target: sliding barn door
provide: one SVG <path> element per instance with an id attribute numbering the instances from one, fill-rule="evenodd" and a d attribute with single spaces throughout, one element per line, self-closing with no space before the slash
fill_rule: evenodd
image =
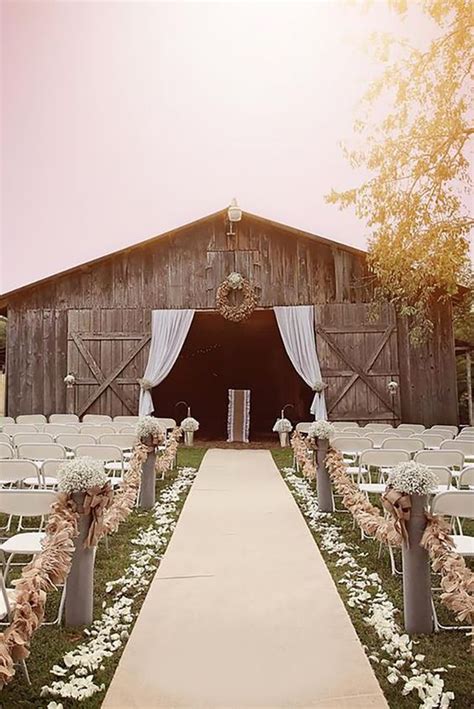
<path id="1" fill-rule="evenodd" d="M 390 422 L 400 418 L 400 393 L 391 396 L 387 387 L 388 382 L 392 380 L 400 384 L 399 371 L 396 318 L 393 308 L 389 306 L 382 308 L 377 321 L 371 322 L 369 315 L 369 304 L 328 304 L 315 306 L 315 322 L 318 354 L 324 380 L 328 385 L 326 396 L 329 418 L 333 420 L 385 421 Z"/>
<path id="2" fill-rule="evenodd" d="M 150 311 L 142 309 L 83 309 L 68 311 L 67 359 L 69 373 L 73 373 L 77 377 L 74 389 L 75 399 L 74 411 L 81 416 L 88 413 L 99 413 L 112 415 L 137 415 L 139 391 L 137 379 L 143 376 L 148 354 L 150 335 Z"/>

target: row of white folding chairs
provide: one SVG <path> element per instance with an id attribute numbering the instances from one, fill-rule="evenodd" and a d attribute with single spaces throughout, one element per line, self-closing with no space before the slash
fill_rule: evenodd
<path id="1" fill-rule="evenodd" d="M 382 434 L 367 434 L 364 436 L 347 435 L 337 436 L 331 439 L 332 445 L 336 448 L 341 449 L 341 445 L 348 452 L 360 450 L 365 448 L 389 448 L 406 450 L 413 453 L 423 449 L 436 450 L 453 450 L 462 452 L 466 459 L 470 460 L 474 460 L 474 441 L 457 439 L 453 440 L 433 440 L 422 434 L 408 438 L 404 438 Z"/>
<path id="2" fill-rule="evenodd" d="M 373 446 L 367 445 L 368 441 L 362 438 L 346 439 L 333 439 L 333 445 L 347 458 L 353 462 L 359 462 L 368 456 L 373 461 L 379 460 L 386 467 L 397 464 L 411 459 L 412 452 L 394 448 L 374 448 Z M 429 466 L 446 466 L 456 471 L 461 470 L 464 466 L 466 461 L 463 451 L 449 449 L 435 450 L 425 450 L 414 451 L 413 457 L 414 461 Z M 378 465 L 375 461 L 373 465 Z"/>
<path id="3" fill-rule="evenodd" d="M 136 432 L 132 431 L 125 433 L 102 433 L 98 435 L 93 435 L 81 432 L 77 433 L 62 433 L 55 436 L 51 434 L 38 432 L 32 433 L 18 433 L 11 436 L 0 432 L 0 443 L 9 444 L 14 448 L 22 444 L 51 444 L 56 443 L 67 448 L 71 448 L 81 444 L 93 444 L 97 443 L 114 444 L 125 449 L 132 449 L 137 440 Z"/>
<path id="4" fill-rule="evenodd" d="M 4 450 L 8 444 L 0 444 L 0 464 L 4 461 L 19 459 L 23 459 L 33 461 L 40 466 L 44 461 L 52 459 L 65 461 L 69 458 L 66 447 L 56 443 L 50 444 L 41 444 L 21 444 L 14 450 L 10 445 L 8 450 Z M 104 461 L 107 465 L 117 469 L 122 470 L 124 466 L 124 450 L 118 446 L 113 444 L 103 444 L 96 443 L 92 444 L 81 444 L 69 450 L 72 457 L 91 457 L 95 459 Z"/>
<path id="5" fill-rule="evenodd" d="M 454 425 L 442 424 L 437 424 L 427 428 L 422 424 L 413 424 L 407 423 L 399 424 L 396 428 L 386 423 L 369 423 L 363 426 L 359 426 L 357 422 L 337 421 L 331 423 L 339 430 L 380 431 L 400 432 L 404 430 L 409 430 L 413 433 L 434 433 L 438 431 L 446 433 L 445 437 L 449 437 L 453 438 L 458 435 L 474 435 L 474 427 L 463 427 L 459 433 L 458 427 Z M 309 426 L 309 424 L 304 423 L 303 426 Z"/>
<path id="6" fill-rule="evenodd" d="M 452 470 L 448 467 L 444 466 L 428 466 L 437 479 L 437 487 L 432 494 L 437 494 L 444 491 L 451 490 L 455 491 L 461 488 L 465 488 L 474 491 L 474 466 L 470 466 L 460 471 L 459 479 L 455 477 Z M 372 482 L 370 472 L 367 476 L 369 481 L 366 483 L 364 475 L 367 471 L 360 471 L 358 477 L 358 486 L 360 490 L 366 494 L 383 494 L 386 490 L 385 469 L 382 473 L 378 482 Z"/>
<path id="7" fill-rule="evenodd" d="M 51 414 L 48 418 L 42 414 L 27 414 L 17 416 L 16 419 L 6 416 L 0 417 L 0 426 L 15 424 L 44 425 L 48 423 L 59 424 L 79 424 L 80 422 L 91 424 L 108 424 L 112 423 L 122 425 L 127 424 L 136 425 L 140 417 L 138 416 L 118 416 L 112 417 L 107 415 L 91 414 L 83 415 L 82 422 L 76 414 Z M 167 428 L 172 428 L 176 427 L 176 420 L 172 418 L 159 418 L 165 424 Z"/>
<path id="8" fill-rule="evenodd" d="M 74 414 L 52 414 L 48 416 L 41 414 L 27 414 L 20 415 L 15 418 L 7 416 L 0 417 L 0 423 L 20 423 L 43 424 L 48 422 L 53 423 L 79 423 L 80 419 L 78 415 Z M 119 422 L 127 422 L 136 423 L 140 416 L 118 416 L 112 417 L 108 415 L 96 414 L 87 414 L 82 417 L 83 422 L 105 423 L 114 421 Z"/>

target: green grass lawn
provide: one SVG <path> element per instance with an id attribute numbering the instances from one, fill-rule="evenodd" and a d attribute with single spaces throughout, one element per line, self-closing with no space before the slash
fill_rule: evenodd
<path id="1" fill-rule="evenodd" d="M 27 661 L 32 687 L 27 686 L 21 669 L 17 667 L 17 673 L 10 684 L 2 690 L 0 697 L 0 707 L 7 709 L 25 707 L 37 709 L 47 706 L 54 698 L 40 698 L 41 687 L 56 679 L 49 673 L 54 664 L 60 664 L 65 653 L 73 649 L 75 645 L 84 641 L 85 637 L 81 629 L 70 629 L 54 626 L 40 628 L 34 635 L 31 648 L 31 655 Z M 121 576 L 128 565 L 130 553 L 134 548 L 130 541 L 140 529 L 148 527 L 152 520 L 152 512 L 134 511 L 120 526 L 117 532 L 108 538 L 108 551 L 103 541 L 98 545 L 95 568 L 94 618 L 98 618 L 101 613 L 103 600 L 106 596 L 106 583 Z M 178 466 L 198 468 L 205 452 L 202 448 L 188 449 L 180 447 L 178 453 Z M 103 692 L 79 703 L 71 700 L 54 699 L 65 707 L 81 706 L 85 709 L 100 708 L 104 697 Z M 104 663 L 104 671 L 100 673 L 100 682 L 109 685 L 122 652 L 118 651 Z M 157 481 L 157 495 L 176 478 L 177 470 L 169 472 L 165 481 Z M 48 618 L 54 617 L 53 613 L 57 607 L 58 593 L 53 593 L 48 601 Z M 145 595 L 145 591 L 135 602 L 135 606 L 140 606 Z M 180 503 L 179 512 L 184 504 L 184 498 Z"/>
<path id="2" fill-rule="evenodd" d="M 25 684 L 21 671 L 1 693 L 0 709 L 23 707 L 38 709 L 47 706 L 50 699 L 39 697 L 41 687 L 55 679 L 49 672 L 54 664 L 60 664 L 64 655 L 85 639 L 81 629 L 73 630 L 54 627 L 43 627 L 35 634 L 32 644 L 32 652 L 28 662 L 32 683 L 31 688 Z M 468 638 L 457 632 L 445 632 L 438 635 L 417 638 L 417 652 L 426 655 L 423 665 L 429 670 L 450 664 L 455 665 L 444 678 L 447 690 L 452 689 L 456 695 L 456 700 L 451 706 L 461 709 L 471 709 L 474 662 L 469 652 Z M 120 576 L 128 565 L 130 553 L 134 547 L 130 542 L 139 530 L 148 526 L 152 518 L 151 513 L 134 511 L 120 527 L 117 533 L 109 538 L 108 552 L 103 542 L 99 544 L 96 560 L 95 575 L 95 616 L 100 617 L 107 582 Z M 335 520 L 341 529 L 344 541 L 363 548 L 365 553 L 364 564 L 370 572 L 376 571 L 382 579 L 385 590 L 396 607 L 402 610 L 403 602 L 400 577 L 391 576 L 387 552 L 378 559 L 378 545 L 370 540 L 361 541 L 359 531 L 353 527 L 352 517 L 346 513 L 335 513 Z M 387 682 L 385 669 L 374 663 L 373 668 L 392 709 L 411 709 L 420 705 L 413 696 L 402 697 L 398 687 L 394 687 Z M 372 650 L 379 642 L 375 633 L 365 622 L 359 610 L 346 606 L 361 642 Z M 181 448 L 178 454 L 178 466 L 199 467 L 206 448 Z M 85 709 L 99 709 L 105 693 L 99 693 L 80 703 L 72 701 L 57 699 L 65 708 L 81 706 Z M 334 558 L 322 551 L 323 555 L 343 600 L 347 602 L 347 593 L 344 587 L 336 583 L 346 570 L 336 566 Z M 104 665 L 99 680 L 109 686 L 122 651 L 118 650 Z M 276 449 L 271 451 L 279 468 L 290 466 L 292 461 L 292 452 L 288 449 Z M 176 476 L 176 471 L 172 471 L 164 482 L 157 482 L 157 496 Z M 49 599 L 49 614 L 53 612 L 57 602 L 57 594 Z M 138 608 L 143 601 L 145 591 L 135 602 Z M 439 616 L 446 619 L 448 614 L 442 611 Z M 184 502 L 184 498 L 180 503 L 179 512 Z M 400 612 L 400 624 L 403 616 Z"/>
<path id="3" fill-rule="evenodd" d="M 470 641 L 463 633 L 455 631 L 447 631 L 430 636 L 417 636 L 416 652 L 425 655 L 423 666 L 430 670 L 450 664 L 456 666 L 443 676 L 447 689 L 455 692 L 456 697 L 451 706 L 461 709 L 472 709 L 474 705 L 474 659 L 470 652 Z M 393 603 L 400 610 L 399 623 L 403 626 L 403 598 L 401 576 L 392 576 L 387 552 L 385 548 L 380 559 L 378 542 L 367 539 L 362 541 L 358 527 L 354 528 L 353 517 L 348 513 L 339 512 L 334 515 L 336 523 L 342 530 L 342 540 L 362 549 L 367 554 L 362 562 L 370 572 L 377 572 L 382 580 L 384 589 Z M 412 695 L 405 697 L 400 696 L 399 685 L 393 686 L 386 681 L 386 669 L 378 663 L 373 663 L 373 668 L 390 706 L 394 709 L 411 709 L 419 706 L 420 702 Z M 360 610 L 346 606 L 357 633 L 362 643 L 371 649 L 380 644 L 375 632 L 365 622 Z M 344 586 L 337 584 L 347 569 L 335 565 L 335 559 L 321 550 L 323 556 L 341 597 L 346 603 L 348 594 Z M 291 450 L 287 449 L 272 450 L 274 459 L 279 468 L 291 467 L 293 456 Z M 455 620 L 448 611 L 436 604 L 440 620 L 455 624 Z M 311 531 L 317 542 L 319 536 Z M 466 525 L 466 532 L 474 533 L 474 528 L 469 531 Z M 396 564 L 401 568 L 400 558 Z M 371 501 L 376 503 L 377 497 Z"/>

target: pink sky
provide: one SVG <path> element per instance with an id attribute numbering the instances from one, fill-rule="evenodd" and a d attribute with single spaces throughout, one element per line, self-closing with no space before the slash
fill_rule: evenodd
<path id="1" fill-rule="evenodd" d="M 354 108 L 375 69 L 357 45 L 373 29 L 393 29 L 396 20 L 379 1 L 368 15 L 340 0 L 306 3 L 234 2 L 3 2 L 2 191 L 2 262 L 0 292 L 9 290 L 163 232 L 225 207 L 234 195 L 245 210 L 346 243 L 364 247 L 366 228 L 349 212 L 341 212 L 323 200 L 332 186 L 342 188 L 353 185 L 354 176 L 339 148 L 339 140 L 351 138 Z M 432 31 L 428 23 L 416 16 L 408 29 L 419 37 Z"/>

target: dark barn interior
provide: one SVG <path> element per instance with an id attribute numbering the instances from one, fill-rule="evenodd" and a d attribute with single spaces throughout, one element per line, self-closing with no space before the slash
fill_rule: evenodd
<path id="1" fill-rule="evenodd" d="M 288 409 L 287 415 L 294 420 L 308 420 L 312 393 L 295 371 L 285 351 L 272 310 L 258 310 L 249 319 L 240 323 L 229 322 L 216 313 L 195 313 L 193 323 L 180 355 L 170 374 L 161 385 L 153 390 L 156 415 L 171 415 L 175 412 L 178 419 L 184 414 L 184 406 L 176 410 L 176 403 L 181 400 L 187 401 L 191 407 L 191 414 L 200 421 L 199 438 L 211 440 L 221 440 L 226 438 L 228 388 L 251 390 L 251 412 L 250 434 L 252 439 L 274 438 L 275 434 L 271 434 L 273 424 L 284 404 L 291 403 L 295 405 L 295 409 Z"/>

